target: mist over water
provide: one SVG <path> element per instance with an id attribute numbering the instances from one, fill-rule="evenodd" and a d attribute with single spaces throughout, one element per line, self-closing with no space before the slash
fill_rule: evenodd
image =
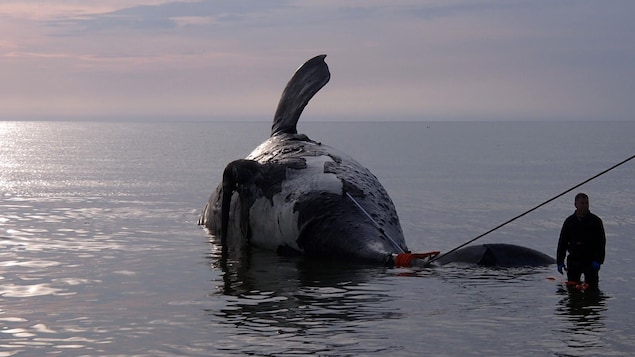
<path id="1" fill-rule="evenodd" d="M 198 215 L 229 162 L 245 156 L 269 135 L 269 123 L 118 123 L 0 122 L 0 356 L 57 354 L 68 355 L 277 355 L 414 355 L 424 352 L 442 356 L 495 355 L 627 355 L 635 348 L 632 310 L 635 216 L 635 163 L 630 162 L 477 241 L 519 244 L 553 255 L 562 220 L 573 211 L 573 197 L 578 190 L 589 193 L 592 211 L 603 219 L 607 233 L 607 259 L 600 273 L 600 294 L 566 290 L 554 266 L 541 268 L 495 269 L 455 266 L 392 269 L 291 259 L 256 250 L 239 259 L 224 259 L 215 240 L 196 224 Z M 378 177 L 393 199 L 411 251 L 448 250 L 488 230 L 634 154 L 634 123 L 306 123 L 297 128 L 313 139 L 345 151 L 367 167 Z"/>

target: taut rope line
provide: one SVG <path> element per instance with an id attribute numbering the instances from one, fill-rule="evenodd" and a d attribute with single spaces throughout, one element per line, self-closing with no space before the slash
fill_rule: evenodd
<path id="1" fill-rule="evenodd" d="M 368 217 L 375 226 L 391 243 L 396 249 L 402 253 L 406 253 L 405 252 L 385 231 L 371 216 L 348 192 L 346 192 L 346 196 Z"/>
<path id="2" fill-rule="evenodd" d="M 520 214 L 480 235 L 443 254 L 437 256 L 429 261 L 430 263 L 443 257 L 463 247 L 504 226 L 547 204 L 556 199 L 585 184 L 597 178 L 635 158 L 635 154 L 619 163 L 614 165 L 611 167 L 580 183 L 557 195 L 538 205 Z"/>

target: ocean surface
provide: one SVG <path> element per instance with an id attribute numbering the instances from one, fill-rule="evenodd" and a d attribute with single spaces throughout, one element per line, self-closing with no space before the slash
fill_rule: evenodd
<path id="1" fill-rule="evenodd" d="M 530 356 L 630 356 L 635 351 L 635 159 L 478 240 L 476 244 L 497 242 L 519 244 L 554 255 L 561 223 L 574 210 L 573 197 L 578 190 L 589 193 L 592 211 L 603 219 L 607 235 L 607 259 L 600 272 L 600 293 L 568 291 L 555 267 L 500 269 L 458 266 L 423 268 L 390 268 L 314 262 L 280 257 L 268 252 L 252 251 L 249 261 L 222 264 L 218 246 L 203 228 L 196 226 L 199 212 L 218 183 L 226 163 L 245 156 L 269 135 L 269 122 L 143 123 L 61 122 L 0 122 L 0 356 L 71 355 L 130 356 L 297 356 L 311 354 L 327 356 Z M 377 176 L 394 200 L 410 250 L 421 252 L 433 250 L 448 251 L 635 154 L 635 122 L 396 122 L 300 122 L 299 129 L 313 139 L 351 154 Z"/>

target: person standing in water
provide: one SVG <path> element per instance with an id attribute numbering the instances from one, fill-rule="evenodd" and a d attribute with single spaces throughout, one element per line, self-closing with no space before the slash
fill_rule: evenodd
<path id="1" fill-rule="evenodd" d="M 558 272 L 563 274 L 563 270 L 567 270 L 567 279 L 571 282 L 580 282 L 581 274 L 585 277 L 584 282 L 592 288 L 597 288 L 599 283 L 599 270 L 605 259 L 605 249 L 606 239 L 602 220 L 596 215 L 590 212 L 588 196 L 584 193 L 578 193 L 575 197 L 575 212 L 564 220 L 558 242 L 556 259 Z M 568 250 L 568 254 L 565 267 L 565 257 Z"/>

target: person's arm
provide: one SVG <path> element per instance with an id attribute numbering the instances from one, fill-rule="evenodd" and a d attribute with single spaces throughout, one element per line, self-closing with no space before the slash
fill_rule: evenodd
<path id="1" fill-rule="evenodd" d="M 598 224 L 597 231 L 596 246 L 594 250 L 594 260 L 599 263 L 603 265 L 605 258 L 605 252 L 606 238 L 602 220 L 598 216 L 597 221 L 597 226 Z"/>
<path id="2" fill-rule="evenodd" d="M 568 245 L 568 218 L 563 224 L 560 234 L 557 247 L 556 261 L 558 265 L 564 264 L 567 249 Z"/>

